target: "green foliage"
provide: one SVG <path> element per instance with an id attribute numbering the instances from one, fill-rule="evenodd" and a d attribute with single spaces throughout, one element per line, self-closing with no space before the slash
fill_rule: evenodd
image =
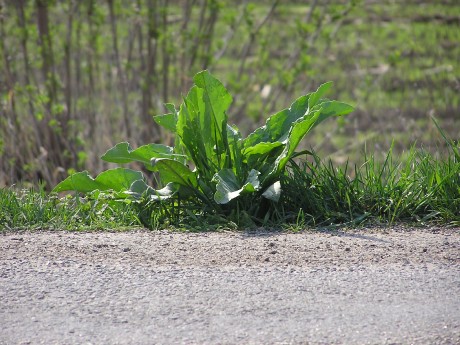
<path id="1" fill-rule="evenodd" d="M 194 77 L 194 84 L 177 111 L 173 105 L 168 104 L 167 108 L 171 113 L 154 117 L 155 121 L 176 135 L 176 143 L 173 148 L 157 144 L 148 144 L 133 150 L 127 142 L 118 144 L 103 155 L 102 159 L 108 162 L 123 164 L 131 162 L 142 162 L 146 168 L 159 174 L 158 190 L 148 186 L 145 179 L 140 172 L 120 168 L 106 171 L 93 179 L 85 172 L 73 174 L 53 188 L 55 192 L 74 190 L 78 192 L 89 193 L 96 191 L 114 191 L 119 198 L 132 198 L 139 202 L 160 202 L 172 198 L 176 203 L 180 200 L 190 200 L 203 206 L 205 212 L 229 214 L 236 210 L 243 211 L 254 217 L 267 217 L 269 210 L 269 201 L 278 202 L 282 191 L 280 181 L 285 172 L 287 163 L 294 157 L 305 152 L 296 152 L 299 143 L 314 127 L 329 117 L 346 115 L 354 109 L 347 104 L 322 98 L 325 92 L 331 87 L 331 83 L 322 84 L 317 91 L 298 98 L 291 106 L 269 117 L 265 125 L 257 129 L 247 137 L 243 138 L 236 127 L 228 125 L 227 111 L 232 102 L 232 98 L 220 81 L 215 78 L 207 71 L 202 71 Z"/>
<path id="2" fill-rule="evenodd" d="M 141 173 L 121 168 L 108 170 L 92 180 L 86 172 L 74 174 L 60 188 L 78 188 L 86 194 L 59 198 L 54 194 L 31 190 L 0 189 L 0 230 L 17 229 L 120 229 L 143 225 L 154 229 L 171 225 L 176 229 L 206 231 L 214 229 L 234 229 L 254 226 L 254 213 L 267 225 L 301 229 L 310 226 L 350 226 L 411 222 L 421 225 L 436 223 L 460 226 L 460 147 L 439 128 L 449 149 L 448 156 L 434 155 L 413 147 L 404 158 L 395 156 L 391 148 L 383 161 L 364 151 L 365 164 L 358 166 L 334 166 L 331 161 L 325 163 L 313 152 L 310 161 L 301 162 L 290 160 L 285 173 L 280 176 L 280 182 L 272 185 L 263 192 L 260 188 L 260 174 L 255 169 L 250 170 L 242 185 L 233 169 L 225 168 L 216 173 L 212 181 L 216 187 L 206 195 L 195 169 L 191 170 L 179 159 L 160 158 L 154 166 L 163 165 L 160 170 L 165 171 L 163 188 L 155 189 L 147 185 Z M 263 199 L 268 201 L 272 207 L 270 214 L 256 213 Z M 208 202 L 223 213 L 208 213 L 202 216 Z M 198 199 L 196 189 L 200 189 L 205 196 L 209 195 L 210 199 Z M 192 190 L 185 186 L 196 186 Z"/>
<path id="3" fill-rule="evenodd" d="M 336 98 L 359 103 L 359 108 L 342 127 L 331 121 L 308 137 L 308 145 L 314 147 L 321 156 L 333 154 L 336 162 L 348 157 L 354 162 L 362 162 L 355 149 L 366 141 L 368 146 L 387 148 L 392 139 L 397 139 L 393 152 L 398 153 L 416 140 L 420 146 L 434 146 L 438 138 L 434 126 L 429 126 L 427 114 L 435 114 L 451 136 L 457 136 L 460 122 L 456 121 L 460 102 L 457 86 L 460 73 L 460 52 L 458 22 L 460 7 L 453 1 L 316 1 L 162 1 L 138 0 L 129 4 L 120 0 L 105 1 L 3 1 L 0 12 L 0 100 L 2 112 L 0 119 L 0 136 L 3 140 L 0 164 L 0 186 L 17 183 L 45 181 L 48 188 L 61 180 L 65 170 L 101 171 L 99 157 L 93 153 L 102 151 L 109 141 L 127 141 L 136 148 L 146 142 L 159 140 L 165 136 L 154 123 L 148 125 L 150 114 L 158 113 L 163 99 L 179 104 L 192 81 L 189 76 L 204 68 L 217 69 L 234 96 L 232 119 L 243 132 L 248 117 L 258 122 L 287 103 L 292 95 L 303 94 L 305 89 L 324 80 L 333 80 Z M 175 131 L 176 111 L 168 110 L 171 115 L 155 120 L 170 131 Z M 46 3 L 47 16 L 37 16 L 38 5 Z M 36 27 L 45 28 L 46 17 L 50 35 Z"/>
<path id="4" fill-rule="evenodd" d="M 91 192 L 97 190 L 104 191 L 111 190 L 116 192 L 120 192 L 129 189 L 133 182 L 144 179 L 141 172 L 134 171 L 129 169 L 118 168 L 105 171 L 100 174 L 94 179 L 88 175 L 90 174 L 86 171 L 73 174 L 54 188 L 54 192 L 58 192 L 72 190 L 83 193 Z"/>
<path id="5" fill-rule="evenodd" d="M 110 198 L 106 197 L 102 193 L 98 196 L 92 194 L 87 198 L 67 196 L 59 199 L 56 195 L 46 193 L 43 189 L 37 190 L 33 189 L 23 190 L 9 188 L 0 190 L 0 231 L 24 229 L 90 230 L 132 228 L 141 225 L 139 218 L 139 211 L 127 202 L 116 202 Z M 155 217 L 154 213 L 151 217 Z"/>
<path id="6" fill-rule="evenodd" d="M 352 169 L 347 164 L 342 168 L 333 166 L 332 162 L 324 163 L 315 154 L 313 162 L 306 162 L 299 164 L 292 162 L 288 175 L 283 176 L 282 185 L 284 192 L 280 205 L 288 222 L 294 221 L 303 225 L 322 225 L 348 224 L 355 226 L 364 223 L 376 223 L 392 224 L 396 222 L 415 222 L 423 225 L 429 222 L 441 222 L 459 226 L 460 222 L 460 163 L 459 148 L 446 138 L 446 142 L 450 147 L 449 157 L 442 159 L 422 150 L 411 149 L 405 159 L 394 160 L 394 155 L 390 149 L 383 163 L 371 155 L 364 153 L 366 163 Z"/>

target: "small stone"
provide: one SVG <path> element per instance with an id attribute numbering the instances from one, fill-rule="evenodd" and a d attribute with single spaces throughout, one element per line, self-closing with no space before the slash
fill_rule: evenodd
<path id="1" fill-rule="evenodd" d="M 348 246 L 347 248 L 346 246 L 345 251 L 349 252 L 351 250 Z"/>
<path id="2" fill-rule="evenodd" d="M 127 248 L 123 248 L 123 252 L 128 252 L 132 249 L 125 247 Z"/>

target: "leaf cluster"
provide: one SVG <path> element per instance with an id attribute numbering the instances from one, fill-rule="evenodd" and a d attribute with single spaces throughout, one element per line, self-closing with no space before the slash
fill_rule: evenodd
<path id="1" fill-rule="evenodd" d="M 300 142 L 318 124 L 330 117 L 345 115 L 354 110 L 349 104 L 322 98 L 333 83 L 325 83 L 313 92 L 296 99 L 291 106 L 269 117 L 265 124 L 243 139 L 237 127 L 229 125 L 227 112 L 233 99 L 222 83 L 205 70 L 195 75 L 194 84 L 178 109 L 172 104 L 166 104 L 169 113 L 153 116 L 156 122 L 175 135 L 175 147 L 158 144 L 149 144 L 133 149 L 128 142 L 119 143 L 104 154 L 101 158 L 108 162 L 123 164 L 140 161 L 149 170 L 159 175 L 158 186 L 151 187 L 141 172 L 123 168 L 107 170 L 93 179 L 86 171 L 71 175 L 54 188 L 55 193 L 72 190 L 83 193 L 98 191 L 114 193 L 117 198 L 127 198 L 142 203 L 155 204 L 161 207 L 165 202 L 177 206 L 182 202 L 199 205 L 201 212 L 226 215 L 244 212 L 250 217 L 257 219 L 269 219 L 271 205 L 278 202 L 282 193 L 281 178 L 285 173 L 288 162 L 298 155 L 309 153 L 308 151 L 297 151 Z"/>

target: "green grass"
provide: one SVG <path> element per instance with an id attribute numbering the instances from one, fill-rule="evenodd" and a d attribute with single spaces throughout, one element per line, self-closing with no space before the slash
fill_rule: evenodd
<path id="1" fill-rule="evenodd" d="M 19 190 L 12 188 L 0 189 L 0 230 L 28 230 L 45 229 L 76 230 L 121 229 L 142 226 L 138 216 L 140 212 L 127 204 L 101 200 L 102 199 L 90 201 L 76 196 L 68 196 L 60 198 L 55 194 L 49 194 L 40 189 Z"/>
<path id="2" fill-rule="evenodd" d="M 383 163 L 373 155 L 365 154 L 365 164 L 351 168 L 346 164 L 341 168 L 334 167 L 331 161 L 324 163 L 315 155 L 313 162 L 307 162 L 291 165 L 290 173 L 283 182 L 284 197 L 282 204 L 284 216 L 296 223 L 317 226 L 340 224 L 349 224 L 354 225 L 374 223 L 390 225 L 401 222 L 424 224 L 435 222 L 454 225 L 460 225 L 460 163 L 459 156 L 453 153 L 447 157 L 439 158 L 428 152 L 412 148 L 403 160 L 395 160 L 390 149 Z"/>
<path id="3" fill-rule="evenodd" d="M 338 168 L 331 161 L 323 162 L 315 154 L 310 162 L 292 162 L 282 181 L 283 194 L 278 204 L 272 203 L 270 217 L 259 219 L 250 216 L 241 210 L 225 217 L 217 214 L 201 214 L 198 206 L 190 203 L 130 204 L 96 198 L 92 201 L 69 195 L 60 199 L 56 195 L 34 190 L 0 189 L 0 229 L 58 229 L 77 230 L 100 229 L 124 229 L 143 226 L 153 229 L 170 228 L 178 230 L 201 231 L 244 228 L 258 226 L 301 229 L 307 227 L 386 225 L 404 222 L 422 226 L 433 224 L 460 226 L 460 149 L 451 143 L 449 154 L 441 157 L 412 147 L 402 160 L 390 150 L 383 161 L 372 154 L 363 153 L 365 164 L 352 167 L 346 164 Z"/>
<path id="4" fill-rule="evenodd" d="M 331 123 L 321 128 L 308 140 L 308 144 L 315 148 L 320 156 L 330 155 L 337 162 L 348 156 L 351 162 L 359 164 L 362 160 L 355 145 L 356 137 L 368 138 L 367 144 L 376 151 L 387 149 L 396 138 L 394 152 L 399 154 L 415 141 L 426 148 L 433 147 L 433 153 L 439 138 L 434 127 L 430 123 L 430 115 L 435 115 L 446 130 L 451 136 L 458 136 L 459 130 L 458 123 L 459 98 L 456 89 L 460 67 L 458 59 L 460 52 L 458 25 L 448 20 L 460 16 L 460 7 L 454 2 L 385 2 L 367 2 L 356 7 L 348 16 L 331 41 L 326 31 L 313 50 L 311 64 L 317 72 L 312 78 L 324 78 L 335 81 L 337 98 L 356 105 L 357 110 L 340 126 Z M 325 136 L 334 138 L 319 145 Z M 364 145 L 364 139 L 358 147 Z"/>

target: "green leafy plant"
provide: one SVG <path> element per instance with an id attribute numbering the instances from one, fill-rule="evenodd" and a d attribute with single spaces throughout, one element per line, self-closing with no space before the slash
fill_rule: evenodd
<path id="1" fill-rule="evenodd" d="M 227 111 L 232 102 L 232 97 L 223 85 L 207 71 L 202 71 L 194 76 L 194 84 L 178 109 L 172 104 L 166 104 L 167 114 L 155 116 L 154 120 L 161 126 L 175 134 L 175 147 L 158 144 L 148 144 L 134 149 L 126 142 L 119 143 L 104 154 L 101 158 L 108 162 L 123 164 L 140 161 L 149 170 L 159 174 L 158 185 L 155 189 L 149 185 L 141 172 L 120 168 L 105 171 L 93 179 L 86 171 L 71 175 L 54 188 L 55 192 L 71 190 L 84 193 L 105 192 L 113 193 L 117 198 L 131 199 L 139 202 L 160 203 L 169 200 L 177 204 L 185 200 L 200 204 L 205 212 L 228 214 L 234 211 L 243 212 L 252 217 L 268 217 L 270 203 L 277 202 L 282 192 L 280 178 L 285 172 L 287 163 L 295 157 L 309 151 L 296 152 L 297 148 L 302 139 L 317 125 L 329 117 L 345 115 L 352 111 L 353 107 L 345 103 L 321 98 L 333 83 L 324 83 L 316 91 L 296 99 L 291 106 L 269 117 L 265 124 L 246 137 L 242 137 L 237 127 L 228 125 Z"/>

